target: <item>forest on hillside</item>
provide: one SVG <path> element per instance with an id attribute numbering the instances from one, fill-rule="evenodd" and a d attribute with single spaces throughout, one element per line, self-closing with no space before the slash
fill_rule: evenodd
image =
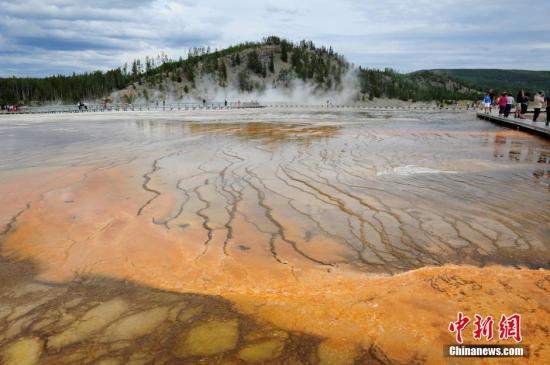
<path id="1" fill-rule="evenodd" d="M 172 60 L 163 54 L 156 57 L 147 57 L 143 60 L 136 59 L 131 64 L 104 72 L 99 71 L 68 76 L 60 75 L 42 78 L 15 77 L 7 78 L 0 78 L 0 104 L 20 104 L 39 103 L 56 101 L 73 103 L 82 100 L 98 99 L 108 96 L 111 92 L 125 88 L 134 83 L 147 83 L 154 86 L 160 86 L 166 79 L 176 82 L 189 81 L 191 88 L 195 86 L 195 80 L 203 74 L 215 75 L 222 87 L 228 76 L 228 60 L 234 66 L 243 63 L 249 72 L 239 74 L 239 87 L 241 91 L 251 91 L 256 86 L 251 80 L 250 74 L 265 78 L 269 72 L 274 73 L 273 54 L 269 62 L 262 62 L 257 50 L 266 47 L 276 46 L 280 54 L 280 58 L 291 66 L 292 74 L 278 75 L 281 79 L 297 77 L 305 81 L 312 80 L 330 89 L 334 81 L 338 84 L 347 65 L 343 57 L 335 53 L 331 48 L 317 47 L 311 42 L 303 41 L 296 44 L 274 36 L 266 38 L 260 42 L 246 42 L 220 50 L 212 50 L 208 47 L 195 47 L 189 50 L 185 59 Z M 328 57 L 334 62 L 326 62 Z"/>
<path id="2" fill-rule="evenodd" d="M 427 70 L 430 72 L 442 75 L 446 77 L 452 77 L 462 82 L 472 88 L 483 90 L 493 89 L 497 93 L 505 91 L 511 92 L 515 95 L 518 90 L 522 89 L 534 96 L 535 91 L 543 90 L 550 91 L 550 71 L 511 70 L 493 69 L 438 69 L 436 70 Z"/>
<path id="3" fill-rule="evenodd" d="M 457 81 L 449 77 L 426 71 L 407 74 L 400 73 L 388 68 L 384 70 L 372 69 L 365 69 L 360 67 L 358 71 L 362 94 L 369 99 L 384 97 L 406 101 L 435 101 L 476 100 L 481 97 L 481 93 L 475 89 L 469 88 Z"/>
<path id="4" fill-rule="evenodd" d="M 331 48 L 318 47 L 310 41 L 293 42 L 270 35 L 259 42 L 246 42 L 220 50 L 213 50 L 208 47 L 195 47 L 187 51 L 186 56 L 175 60 L 170 59 L 163 53 L 155 57 L 147 57 L 143 60 L 136 59 L 130 64 L 104 72 L 98 71 L 88 73 L 37 78 L 20 77 L 0 78 L 0 104 L 38 104 L 50 102 L 74 103 L 84 100 L 98 100 L 108 97 L 112 92 L 142 85 L 152 89 L 162 89 L 168 81 L 179 84 L 186 95 L 196 87 L 196 81 L 205 76 L 210 76 L 222 87 L 226 87 L 229 78 L 236 78 L 239 92 L 251 92 L 262 87 L 256 80 L 267 79 L 274 80 L 282 87 L 292 87 L 292 80 L 301 80 L 314 86 L 316 90 L 332 90 L 338 92 L 342 87 L 344 75 L 351 70 L 360 86 L 355 99 L 364 101 L 382 97 L 416 101 L 474 99 L 479 98 L 480 93 L 447 75 L 428 71 L 408 74 L 402 74 L 390 69 L 381 70 L 364 68 L 355 68 Z M 275 70 L 276 62 L 280 62 L 285 66 Z M 143 92 L 147 97 L 147 89 Z"/>
<path id="5" fill-rule="evenodd" d="M 111 92 L 125 87 L 133 80 L 132 76 L 127 73 L 122 72 L 121 68 L 117 68 L 106 72 L 97 71 L 92 73 L 85 73 L 76 75 L 66 76 L 61 75 L 42 78 L 0 78 L 0 104 L 22 104 L 58 101 L 63 102 L 75 102 L 86 99 L 98 98 Z"/>

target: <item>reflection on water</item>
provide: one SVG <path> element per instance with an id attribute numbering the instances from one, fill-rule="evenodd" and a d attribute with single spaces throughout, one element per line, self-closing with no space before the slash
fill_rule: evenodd
<path id="1" fill-rule="evenodd" d="M 189 126 L 190 133 L 205 135 L 213 133 L 217 133 L 235 137 L 244 141 L 257 141 L 268 144 L 282 144 L 292 142 L 307 142 L 315 140 L 320 140 L 336 136 L 338 132 L 339 127 L 330 125 L 326 126 L 320 125 L 321 126 L 300 125 L 284 123 L 267 123 L 252 122 L 248 123 L 203 123 L 205 124 L 194 123 Z"/>
<path id="2" fill-rule="evenodd" d="M 83 123 L 69 121 L 12 126 L 6 123 L 0 130 L 17 148 L 4 159 L 6 169 L 39 164 L 126 166 L 141 172 L 143 192 L 151 196 L 140 203 L 136 212 L 168 230 L 188 226 L 180 235 L 202 242 L 204 252 L 220 247 L 226 256 L 230 247 L 251 246 L 236 239 L 241 233 L 253 227 L 263 237 L 258 244 L 267 248 L 275 263 L 288 265 L 296 254 L 299 260 L 326 267 L 349 266 L 359 270 L 393 273 L 429 265 L 466 262 L 481 264 L 497 262 L 534 267 L 548 267 L 549 247 L 541 228 L 549 218 L 547 202 L 549 144 L 541 139 L 474 120 L 468 115 L 438 113 L 396 116 L 391 120 L 368 118 L 359 113 L 312 113 L 308 122 L 302 113 L 284 113 L 276 118 L 270 112 L 240 121 L 232 113 L 225 121 L 219 114 L 201 121 L 125 120 L 108 123 L 102 120 Z M 20 148 L 21 143 L 40 140 L 40 148 Z M 243 217 L 252 227 L 235 229 L 239 217 Z M 322 250 L 311 241 L 323 241 Z"/>
<path id="3" fill-rule="evenodd" d="M 25 117 L 24 123 L 0 122 L 0 235 L 2 255 L 10 258 L 9 265 L 30 261 L 37 265 L 36 279 L 59 284 L 60 291 L 27 315 L 11 316 L 13 306 L 28 306 L 36 297 L 2 296 L 6 304 L 7 329 L 17 335 L 0 338 L 0 349 L 8 356 L 17 356 L 21 348 L 34 350 L 47 363 L 58 363 L 62 356 L 75 361 L 97 349 L 107 335 L 106 353 L 97 353 L 98 359 L 128 361 L 132 353 L 157 356 L 158 363 L 204 359 L 221 363 L 268 362 L 349 364 L 362 358 L 389 364 L 388 355 L 410 363 L 418 350 L 398 352 L 404 342 L 399 333 L 410 333 L 419 320 L 401 317 L 422 309 L 429 317 L 427 341 L 440 344 L 446 325 L 438 323 L 461 303 L 470 306 L 477 294 L 500 311 L 491 297 L 511 275 L 503 269 L 485 284 L 483 269 L 469 269 L 465 279 L 451 264 L 485 267 L 492 264 L 543 269 L 550 268 L 550 172 L 550 142 L 477 120 L 468 114 L 399 112 L 367 115 L 355 112 L 264 112 L 161 114 L 114 115 L 111 121 L 98 116 Z M 504 300 L 510 309 L 531 295 L 528 322 L 535 323 L 544 312 L 539 305 L 545 286 L 544 271 L 519 270 L 517 283 Z M 66 324 L 52 310 L 74 300 L 82 303 L 66 309 Z M 178 315 L 201 304 L 201 313 L 178 322 Z M 443 307 L 431 306 L 414 298 L 416 291 Z M 436 362 L 441 353 L 427 347 L 423 355 Z M 118 281 L 138 282 L 145 287 L 124 289 Z M 145 286 L 185 294 L 154 294 Z M 377 319 L 383 317 L 397 326 L 382 328 Z M 91 278 L 93 285 L 73 283 L 83 277 Z M 402 275 L 388 276 L 426 267 L 439 267 Z M 105 318 L 101 327 L 87 317 Z M 216 295 L 237 305 L 239 313 Z M 46 293 L 59 289 L 40 288 Z M 411 324 L 394 323 L 398 318 Z"/>

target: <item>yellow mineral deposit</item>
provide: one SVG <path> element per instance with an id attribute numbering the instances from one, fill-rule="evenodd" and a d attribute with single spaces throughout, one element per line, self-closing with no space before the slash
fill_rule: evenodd
<path id="1" fill-rule="evenodd" d="M 285 344 L 284 340 L 280 339 L 271 339 L 248 345 L 241 350 L 240 350 L 238 354 L 239 358 L 247 362 L 254 363 L 263 362 L 275 359 L 280 356 Z"/>
<path id="2" fill-rule="evenodd" d="M 43 342 L 39 339 L 35 338 L 22 338 L 7 345 L 2 355 L 3 364 L 8 365 L 32 365 L 37 364 L 41 354 L 43 346 Z"/>
<path id="3" fill-rule="evenodd" d="M 178 342 L 180 346 L 174 349 L 174 353 L 177 357 L 200 356 L 217 354 L 232 350 L 237 346 L 239 335 L 239 324 L 237 320 L 221 321 L 214 320 L 199 324 L 180 336 Z"/>
<path id="4" fill-rule="evenodd" d="M 168 313 L 168 308 L 159 307 L 161 308 L 154 308 L 149 310 L 124 317 L 111 324 L 105 331 L 103 340 L 106 342 L 114 342 L 122 340 L 132 340 L 140 337 L 149 334 L 165 320 Z"/>
<path id="5" fill-rule="evenodd" d="M 88 311 L 80 318 L 76 320 L 77 324 L 70 327 L 65 331 L 61 333 L 48 338 L 48 348 L 57 349 L 81 341 L 105 327 L 112 322 L 128 309 L 128 305 L 122 300 L 118 299 L 114 299 L 108 302 L 99 304 Z"/>

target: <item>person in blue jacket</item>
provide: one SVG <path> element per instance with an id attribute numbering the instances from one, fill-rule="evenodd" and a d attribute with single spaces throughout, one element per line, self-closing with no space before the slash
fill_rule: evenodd
<path id="1" fill-rule="evenodd" d="M 488 92 L 487 92 L 484 97 L 484 110 L 486 114 L 490 113 L 491 111 L 492 104 L 492 100 Z"/>

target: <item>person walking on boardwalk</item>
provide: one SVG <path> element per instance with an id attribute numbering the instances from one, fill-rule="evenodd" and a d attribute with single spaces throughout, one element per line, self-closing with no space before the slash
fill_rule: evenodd
<path id="1" fill-rule="evenodd" d="M 514 99 L 512 95 L 510 94 L 508 95 L 506 95 L 506 103 L 504 115 L 507 119 L 509 117 L 512 107 L 514 103 Z"/>
<path id="2" fill-rule="evenodd" d="M 487 114 L 489 114 L 491 110 L 491 106 L 492 102 L 491 98 L 488 92 L 487 92 L 484 97 L 484 112 Z"/>
<path id="3" fill-rule="evenodd" d="M 507 104 L 507 93 L 505 92 L 503 92 L 499 98 L 498 100 L 499 110 L 499 116 L 500 116 L 504 115 L 506 106 Z"/>
<path id="4" fill-rule="evenodd" d="M 524 90 L 519 90 L 516 99 L 515 118 L 523 118 L 522 113 L 522 106 L 524 95 Z"/>
<path id="5" fill-rule="evenodd" d="M 534 105 L 533 103 L 534 109 L 533 122 L 537 122 L 538 117 L 539 117 L 542 106 L 544 102 L 544 99 L 541 91 L 540 91 L 536 93 L 534 99 Z"/>

